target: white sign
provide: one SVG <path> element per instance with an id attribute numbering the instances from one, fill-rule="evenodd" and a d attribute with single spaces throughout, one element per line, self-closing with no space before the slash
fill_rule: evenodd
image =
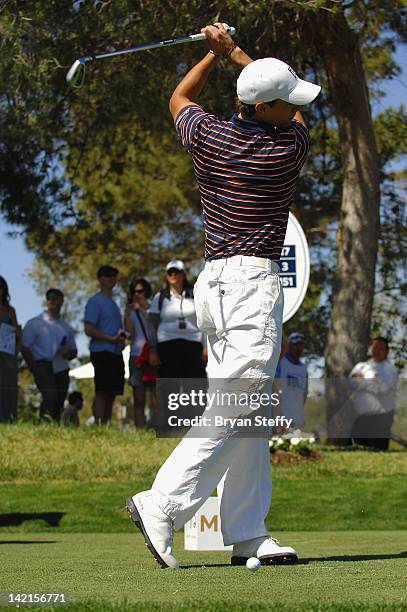
<path id="1" fill-rule="evenodd" d="M 232 550 L 233 546 L 224 546 L 221 530 L 221 522 L 217 497 L 209 497 L 197 512 L 192 519 L 185 524 L 184 529 L 184 542 L 185 550 L 218 551 L 227 551 Z"/>
<path id="2" fill-rule="evenodd" d="M 281 280 L 284 290 L 284 304 L 283 323 L 287 322 L 297 311 L 301 305 L 305 296 L 309 282 L 310 268 L 310 261 L 308 245 L 305 235 L 298 221 L 290 211 L 288 222 L 286 236 L 279 263 Z"/>
<path id="3" fill-rule="evenodd" d="M 8 354 L 15 355 L 16 353 L 16 338 L 15 327 L 2 322 L 0 325 L 0 351 Z"/>

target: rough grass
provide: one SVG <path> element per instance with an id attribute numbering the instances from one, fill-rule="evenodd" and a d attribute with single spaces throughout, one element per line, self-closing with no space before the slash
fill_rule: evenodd
<path id="1" fill-rule="evenodd" d="M 123 431 L 115 429 L 99 428 L 81 428 L 77 429 L 65 428 L 52 425 L 36 425 L 22 424 L 17 426 L 7 425 L 0 427 L 0 482 L 17 481 L 83 480 L 82 481 L 110 479 L 127 480 L 135 476 L 150 478 L 157 470 L 163 461 L 170 453 L 179 440 L 156 437 L 154 432 Z"/>
<path id="2" fill-rule="evenodd" d="M 46 425 L 0 425 L 0 482 L 49 482 L 55 480 L 94 481 L 103 480 L 126 481 L 135 479 L 148 481 L 153 479 L 155 473 L 179 440 L 171 438 L 156 438 L 155 433 L 135 430 L 125 431 L 102 428 L 86 428 L 72 429 Z M 273 478 L 291 480 L 335 478 L 339 479 L 352 477 L 363 478 L 375 478 L 395 476 L 407 476 L 407 452 L 396 450 L 385 453 L 381 452 L 340 450 L 333 452 L 321 452 L 321 459 L 317 461 L 312 460 L 297 465 L 273 466 Z"/>

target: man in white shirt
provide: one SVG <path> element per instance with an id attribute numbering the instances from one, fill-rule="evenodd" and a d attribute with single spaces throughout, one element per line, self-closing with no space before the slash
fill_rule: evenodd
<path id="1" fill-rule="evenodd" d="M 301 360 L 304 350 L 305 343 L 303 334 L 297 332 L 289 334 L 288 341 L 288 347 L 283 357 L 281 358 L 277 367 L 274 385 L 280 395 L 280 402 L 278 408 L 279 413 L 292 420 L 292 429 L 301 429 L 304 423 L 304 406 L 308 392 L 308 378 L 307 367 Z"/>
<path id="2" fill-rule="evenodd" d="M 388 360 L 389 346 L 387 339 L 383 337 L 377 337 L 372 340 L 372 358 L 365 362 L 360 362 L 355 365 L 350 374 L 348 380 L 349 388 L 353 391 L 352 400 L 355 413 L 355 420 L 352 430 L 352 436 L 355 443 L 381 450 L 388 450 L 390 432 L 393 421 L 396 404 L 396 393 L 398 381 L 398 372 L 394 365 Z"/>
<path id="3" fill-rule="evenodd" d="M 29 320 L 24 327 L 22 339 L 22 353 L 29 368 L 32 372 L 37 386 L 42 396 L 42 402 L 40 408 L 40 417 L 43 418 L 47 415 L 59 423 L 69 384 L 69 361 L 77 356 L 77 350 L 73 328 L 59 315 L 64 301 L 64 295 L 59 289 L 51 288 L 46 292 L 47 310 L 39 315 Z"/>

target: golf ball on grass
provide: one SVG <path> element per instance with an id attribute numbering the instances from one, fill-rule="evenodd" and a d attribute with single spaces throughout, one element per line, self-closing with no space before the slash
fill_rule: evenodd
<path id="1" fill-rule="evenodd" d="M 246 563 L 246 566 L 249 570 L 254 572 L 258 570 L 259 569 L 261 564 L 260 563 L 259 559 L 255 558 L 256 557 L 252 557 L 248 559 Z"/>

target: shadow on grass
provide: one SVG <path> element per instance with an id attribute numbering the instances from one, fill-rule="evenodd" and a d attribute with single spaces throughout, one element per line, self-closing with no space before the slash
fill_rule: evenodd
<path id="1" fill-rule="evenodd" d="M 332 556 L 326 557 L 322 557 L 308 558 L 300 559 L 297 564 L 299 565 L 303 564 L 307 564 L 311 562 L 340 561 L 348 562 L 361 561 L 384 560 L 388 559 L 407 558 L 407 550 L 400 553 L 388 554 L 357 555 Z"/>
<path id="2" fill-rule="evenodd" d="M 184 570 L 191 569 L 208 569 L 226 567 L 232 567 L 230 563 L 216 564 L 214 564 L 210 563 L 212 564 L 202 564 L 188 565 L 184 565 L 180 566 L 180 569 Z"/>
<path id="3" fill-rule="evenodd" d="M 50 526 L 54 527 L 58 527 L 60 522 L 62 518 L 65 514 L 64 512 L 44 512 L 42 513 L 20 513 L 0 514 L 0 527 L 21 525 L 24 521 L 42 520 L 46 522 Z"/>
<path id="4" fill-rule="evenodd" d="M 407 550 L 400 553 L 388 554 L 358 555 L 319 557 L 301 559 L 296 563 L 282 563 L 278 564 L 276 563 L 267 565 L 273 567 L 285 565 L 285 566 L 306 565 L 312 562 L 340 561 L 351 562 L 365 561 L 407 558 Z M 180 569 L 197 569 L 199 568 L 204 569 L 206 568 L 211 569 L 215 567 L 245 567 L 243 566 L 232 566 L 229 564 L 197 564 L 193 565 L 186 565 L 180 566 Z"/>
<path id="5" fill-rule="evenodd" d="M 17 544 L 21 544 L 25 545 L 30 544 L 52 544 L 59 543 L 56 541 L 37 541 L 17 540 L 0 540 L 0 545 L 9 544 L 13 544 L 11 545 Z"/>

